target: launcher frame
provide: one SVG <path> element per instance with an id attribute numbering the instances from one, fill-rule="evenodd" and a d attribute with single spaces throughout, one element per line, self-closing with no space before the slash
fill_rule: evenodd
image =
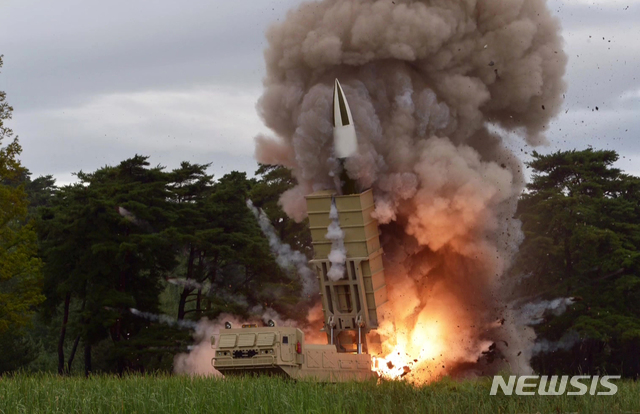
<path id="1" fill-rule="evenodd" d="M 375 207 L 371 189 L 358 194 L 340 195 L 333 191 L 320 191 L 306 196 L 310 228 L 314 253 L 314 259 L 310 261 L 314 268 L 318 277 L 325 321 L 323 329 L 327 334 L 329 343 L 337 346 L 338 352 L 354 352 L 359 354 L 368 351 L 367 334 L 378 327 L 379 317 L 387 300 L 387 295 L 379 236 L 378 221 L 371 216 Z M 336 205 L 340 227 L 344 233 L 344 242 L 347 256 L 343 278 L 333 282 L 327 275 L 331 267 L 328 257 L 332 247 L 332 241 L 325 238 L 331 220 L 329 216 L 332 203 Z"/>

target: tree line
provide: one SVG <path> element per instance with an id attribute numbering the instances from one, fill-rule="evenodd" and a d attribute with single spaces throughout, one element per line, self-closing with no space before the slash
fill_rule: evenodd
<path id="1" fill-rule="evenodd" d="M 224 312 L 242 315 L 269 307 L 291 319 L 300 318 L 301 286 L 295 270 L 279 267 L 246 201 L 264 210 L 282 241 L 311 257 L 310 237 L 305 223 L 292 222 L 277 205 L 280 195 L 296 183 L 288 169 L 261 165 L 253 178 L 234 171 L 216 179 L 207 173 L 210 165 L 185 162 L 173 170 L 151 165 L 147 157 L 137 155 L 114 166 L 106 166 L 89 173 L 78 172 L 76 183 L 57 187 L 51 175 L 34 178 L 19 160 L 22 147 L 6 124 L 13 111 L 0 91 L 0 350 L 0 374 L 16 370 L 71 372 L 140 372 L 171 369 L 174 354 L 186 351 L 191 342 L 190 332 L 179 325 L 155 323 L 149 319 L 165 313 L 178 321 L 196 321 L 205 316 L 212 319 Z M 532 179 L 521 198 L 515 218 L 521 219 L 525 237 L 508 277 L 518 279 L 522 303 L 560 297 L 575 298 L 566 312 L 557 315 L 549 311 L 535 328 L 539 340 L 551 345 L 532 359 L 533 367 L 542 374 L 603 373 L 639 377 L 640 365 L 640 180 L 613 167 L 619 156 L 615 152 L 589 149 L 544 155 L 534 152 L 531 163 Z"/>
<path id="2" fill-rule="evenodd" d="M 567 373 L 617 374 L 637 378 L 640 374 L 640 178 L 623 173 L 612 165 L 618 160 L 618 153 L 610 150 L 594 150 L 590 148 L 582 151 L 564 151 L 546 155 L 533 152 L 533 160 L 528 165 L 534 174 L 519 202 L 517 217 L 522 220 L 525 237 L 511 273 L 515 277 L 523 277 L 522 292 L 537 292 L 535 298 L 573 297 L 575 302 L 562 315 L 546 314 L 543 322 L 535 326 L 537 336 L 552 345 L 549 350 L 534 357 L 532 364 L 537 371 L 550 374 Z"/>
<path id="3" fill-rule="evenodd" d="M 31 235 L 31 245 L 24 244 L 34 262 L 31 272 L 38 279 L 14 278 L 30 286 L 36 296 L 29 303 L 26 296 L 13 298 L 32 311 L 47 340 L 36 340 L 45 352 L 56 353 L 58 373 L 69 373 L 79 348 L 84 357 L 85 373 L 95 370 L 92 356 L 99 355 L 97 370 L 119 372 L 170 369 L 173 356 L 189 344 L 189 333 L 168 325 L 150 323 L 143 315 L 168 314 L 178 320 L 198 320 L 203 317 L 216 318 L 222 311 L 242 315 L 255 306 L 270 307 L 285 315 L 295 316 L 292 306 L 299 301 L 300 284 L 294 271 L 280 268 L 275 261 L 253 215 L 246 205 L 247 198 L 267 211 L 278 195 L 270 187 L 292 184 L 290 175 L 278 169 L 263 167 L 258 171 L 260 179 L 248 179 L 245 173 L 232 172 L 215 181 L 206 172 L 208 165 L 183 164 L 170 172 L 161 167 L 151 167 L 146 157 L 136 156 L 113 167 L 103 167 L 91 173 L 78 172 L 76 183 L 57 188 L 50 176 L 31 180 L 23 170 L 22 183 L 10 187 L 22 194 L 24 200 L 31 200 L 30 213 L 23 211 L 32 221 L 20 228 Z M 274 224 L 282 237 L 294 245 L 298 243 L 300 226 L 281 216 Z M 19 355 L 26 344 L 19 335 L 11 348 Z M 24 318 L 17 326 L 24 327 L 28 318 Z"/>

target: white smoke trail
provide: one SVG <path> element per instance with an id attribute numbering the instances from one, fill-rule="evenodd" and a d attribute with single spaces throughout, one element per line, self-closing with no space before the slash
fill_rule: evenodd
<path id="1" fill-rule="evenodd" d="M 183 329 L 196 329 L 198 324 L 192 321 L 186 320 L 178 320 L 167 315 L 159 314 L 154 314 L 147 312 L 140 311 L 134 308 L 129 308 L 130 312 L 134 315 L 148 320 L 150 321 L 162 323 L 173 327 L 177 327 Z"/>
<path id="2" fill-rule="evenodd" d="M 570 349 L 581 340 L 580 335 L 575 331 L 572 330 L 567 332 L 561 337 L 559 341 L 549 341 L 545 339 L 541 340 L 535 342 L 532 352 L 532 356 L 536 355 L 540 353 L 545 353 L 554 352 L 560 350 L 568 350 Z"/>
<path id="3" fill-rule="evenodd" d="M 246 323 L 255 323 L 259 325 L 266 325 L 271 319 L 279 326 L 298 327 L 298 322 L 284 318 L 271 308 L 267 308 L 257 305 L 250 309 L 249 314 L 254 315 L 246 320 L 235 315 L 223 314 L 212 321 L 205 318 L 198 322 L 195 328 L 194 339 L 196 343 L 188 353 L 178 354 L 174 360 L 174 371 L 179 374 L 211 376 L 222 376 L 212 365 L 212 359 L 215 355 L 215 350 L 211 344 L 211 337 L 218 334 L 225 329 L 225 322 L 230 322 L 233 327 L 239 327 Z M 276 259 L 277 264 L 285 271 L 289 271 L 291 266 L 295 267 L 303 285 L 303 295 L 316 295 L 318 290 L 316 274 L 307 265 L 307 258 L 300 252 L 292 249 L 290 245 L 283 243 L 277 236 L 274 228 L 265 213 L 254 206 L 251 200 L 247 200 L 247 205 L 257 220 L 263 234 L 267 237 L 270 248 Z M 248 302 L 244 296 L 230 293 L 223 290 L 218 290 L 216 296 L 234 304 L 248 307 Z M 326 335 L 308 329 L 310 324 L 304 326 L 307 341 L 312 342 L 326 338 Z M 197 288 L 204 288 L 208 287 L 189 280 L 175 279 L 170 279 L 169 283 L 188 285 Z M 322 316 L 318 316 L 319 307 L 315 306 L 309 316 L 313 321 L 322 320 Z"/>
<path id="4" fill-rule="evenodd" d="M 572 305 L 576 301 L 572 298 L 558 298 L 551 300 L 543 300 L 541 301 L 528 303 L 521 307 L 518 313 L 518 321 L 520 325 L 535 325 L 544 321 L 544 314 L 548 311 L 552 313 L 553 315 L 558 316 L 562 314 L 566 311 L 568 306 Z"/>
<path id="5" fill-rule="evenodd" d="M 575 333 L 567 332 L 557 343 L 545 340 L 536 340 L 536 334 L 533 326 L 543 322 L 545 313 L 549 312 L 553 315 L 558 316 L 565 312 L 570 305 L 574 303 L 574 298 L 557 298 L 552 300 L 544 300 L 522 304 L 520 300 L 512 301 L 502 313 L 504 325 L 500 328 L 506 332 L 503 337 L 508 339 L 508 347 L 504 341 L 497 341 L 496 344 L 501 353 L 510 361 L 511 369 L 522 374 L 531 374 L 533 371 L 529 364 L 530 359 L 538 353 L 571 348 L 578 340 Z"/>
<path id="6" fill-rule="evenodd" d="M 128 221 L 139 226 L 141 226 L 145 224 L 146 223 L 140 220 L 132 213 L 126 209 L 122 207 L 118 206 L 118 213 L 124 218 Z"/>
<path id="7" fill-rule="evenodd" d="M 334 198 L 332 200 L 329 217 L 331 221 L 328 227 L 328 230 L 325 236 L 326 239 L 331 240 L 331 250 L 328 256 L 328 258 L 331 264 L 331 267 L 327 273 L 327 277 L 333 281 L 337 281 L 343 277 L 345 273 L 345 266 L 347 254 L 344 242 L 344 231 L 340 228 L 338 212 Z"/>
<path id="8" fill-rule="evenodd" d="M 290 270 L 292 266 L 295 268 L 300 279 L 303 289 L 303 295 L 306 297 L 317 294 L 318 288 L 317 276 L 308 266 L 306 256 L 300 252 L 292 249 L 290 245 L 282 242 L 277 235 L 275 230 L 268 217 L 262 210 L 254 206 L 251 200 L 247 200 L 246 204 L 257 220 L 260 228 L 262 232 L 267 238 L 271 251 L 274 255 L 277 263 L 279 267 L 286 271 Z"/>

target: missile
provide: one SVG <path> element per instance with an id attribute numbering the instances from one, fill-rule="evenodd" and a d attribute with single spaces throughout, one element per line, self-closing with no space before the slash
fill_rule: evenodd
<path id="1" fill-rule="evenodd" d="M 335 82 L 333 97 L 333 113 L 334 129 L 333 134 L 335 151 L 338 159 L 345 159 L 353 155 L 357 152 L 357 140 L 351 112 L 347 101 L 338 79 Z"/>
<path id="2" fill-rule="evenodd" d="M 344 164 L 347 158 L 356 154 L 358 149 L 356 133 L 351 112 L 347 101 L 338 79 L 335 80 L 333 99 L 333 118 L 334 128 L 333 133 L 335 154 L 340 164 L 341 170 L 337 186 L 342 194 L 353 194 L 357 193 L 357 186 L 354 180 L 348 177 Z"/>

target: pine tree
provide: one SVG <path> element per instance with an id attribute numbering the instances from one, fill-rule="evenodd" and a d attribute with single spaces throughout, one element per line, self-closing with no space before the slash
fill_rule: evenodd
<path id="1" fill-rule="evenodd" d="M 14 332 L 28 324 L 34 311 L 34 307 L 44 299 L 41 293 L 41 262 L 37 257 L 37 245 L 36 234 L 30 224 L 26 222 L 28 203 L 27 196 L 19 180 L 27 171 L 21 164 L 18 158 L 22 150 L 17 137 L 13 137 L 13 131 L 4 123 L 11 119 L 13 109 L 6 101 L 6 93 L 0 90 L 0 335 L 10 331 Z M 0 69 L 2 66 L 2 59 L 0 55 Z M 9 143 L 3 148 L 3 141 Z"/>
<path id="2" fill-rule="evenodd" d="M 297 223 L 286 215 L 279 205 L 280 196 L 286 191 L 294 187 L 297 183 L 295 179 L 292 175 L 291 170 L 282 166 L 265 165 L 261 164 L 255 174 L 260 178 L 251 188 L 249 196 L 255 206 L 262 209 L 266 213 L 275 229 L 281 241 L 288 244 L 293 248 L 306 254 L 311 260 L 312 252 L 310 233 L 308 229 L 308 220 Z"/>
<path id="3" fill-rule="evenodd" d="M 162 280 L 175 266 L 175 255 L 171 238 L 176 217 L 169 201 L 168 176 L 160 167 L 150 168 L 145 156 L 136 156 L 113 167 L 104 167 L 93 173 L 78 173 L 79 183 L 63 187 L 56 192 L 49 207 L 42 209 L 40 233 L 45 261 L 45 291 L 47 295 L 47 310 L 51 315 L 61 307 L 62 317 L 58 346 L 59 373 L 68 372 L 78 343 L 83 341 L 86 373 L 92 370 L 91 348 L 104 340 L 110 341 L 108 352 L 117 372 L 129 369 L 136 370 L 143 366 L 140 359 L 149 345 L 134 343 L 133 339 L 148 327 L 148 322 L 131 313 L 132 308 L 151 313 L 159 313 L 159 295 L 163 288 Z M 74 343 L 69 360 L 65 362 L 64 352 L 68 326 L 76 326 Z"/>
<path id="4" fill-rule="evenodd" d="M 540 291 L 549 298 L 560 296 L 577 298 L 577 302 L 562 316 L 547 315 L 546 322 L 535 327 L 539 337 L 556 342 L 569 331 L 577 332 L 581 339 L 570 351 L 558 351 L 550 355 L 541 355 L 534 360 L 534 367 L 544 372 L 555 370 L 565 373 L 576 372 L 591 373 L 604 372 L 635 376 L 640 375 L 640 179 L 623 173 L 612 166 L 619 156 L 613 151 L 597 151 L 589 150 L 559 152 L 544 156 L 534 152 L 534 160 L 528 164 L 534 171 L 533 180 L 522 197 L 518 209 L 518 217 L 522 219 L 525 238 L 517 258 L 516 271 L 531 276 L 524 280 L 524 289 L 528 291 Z"/>

